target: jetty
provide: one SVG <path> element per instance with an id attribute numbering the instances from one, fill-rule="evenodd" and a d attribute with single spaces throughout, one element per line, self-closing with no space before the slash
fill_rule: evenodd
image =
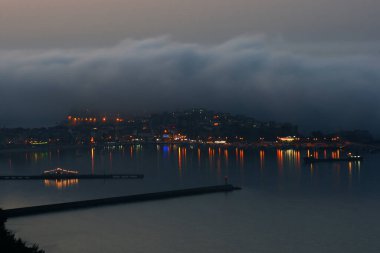
<path id="1" fill-rule="evenodd" d="M 82 174 L 84 175 L 78 174 L 43 174 L 41 175 L 0 175 L 0 180 L 55 180 L 76 179 L 142 179 L 144 178 L 144 174 Z"/>
<path id="2" fill-rule="evenodd" d="M 230 184 L 223 184 L 225 185 L 220 185 L 185 189 L 168 191 L 149 193 L 125 196 L 96 199 L 63 203 L 43 205 L 10 209 L 1 210 L 0 215 L 1 216 L 8 218 L 42 214 L 47 213 L 67 211 L 70 210 L 97 207 L 109 205 L 123 204 L 137 202 L 138 202 L 167 199 L 181 197 L 198 195 L 222 192 L 229 192 L 242 189 L 240 187 L 236 187 Z"/>

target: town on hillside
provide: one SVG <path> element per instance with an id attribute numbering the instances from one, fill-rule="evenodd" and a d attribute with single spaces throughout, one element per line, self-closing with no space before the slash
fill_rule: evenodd
<path id="1" fill-rule="evenodd" d="M 376 141 L 368 131 L 362 130 L 343 131 L 325 134 L 320 131 L 315 131 L 308 135 L 301 134 L 296 125 L 289 123 L 280 123 L 272 121 L 266 122 L 260 121 L 250 117 L 201 109 L 192 109 L 183 111 L 158 113 L 145 116 L 124 117 L 119 114 L 92 113 L 88 111 L 71 113 L 60 123 L 55 126 L 44 128 L 0 128 L 0 148 L 4 149 L 13 148 L 38 147 L 46 146 L 91 145 L 117 146 L 132 143 L 164 143 L 187 144 L 206 144 L 210 145 L 275 147 L 310 148 L 344 147 L 348 145 L 354 145 L 372 150 L 377 150 Z"/>

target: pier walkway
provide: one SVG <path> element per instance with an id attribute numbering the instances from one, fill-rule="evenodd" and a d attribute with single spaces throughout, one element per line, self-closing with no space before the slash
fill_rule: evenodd
<path id="1" fill-rule="evenodd" d="M 9 218 L 24 216 L 35 215 L 46 213 L 66 211 L 70 210 L 111 205 L 146 201 L 166 199 L 180 197 L 213 193 L 222 192 L 229 192 L 242 189 L 229 184 L 224 185 L 208 186 L 207 187 L 191 188 L 178 190 L 141 194 L 107 198 L 89 200 L 70 202 L 55 204 L 44 205 L 28 207 L 9 209 L 4 210 L 0 212 L 0 215 L 4 217 Z"/>
<path id="2" fill-rule="evenodd" d="M 0 180 L 52 180 L 59 179 L 63 180 L 68 179 L 140 179 L 144 178 L 144 174 L 89 174 L 80 175 L 76 174 L 64 174 L 66 175 L 58 174 L 49 174 L 47 175 L 2 175 L 0 176 Z"/>

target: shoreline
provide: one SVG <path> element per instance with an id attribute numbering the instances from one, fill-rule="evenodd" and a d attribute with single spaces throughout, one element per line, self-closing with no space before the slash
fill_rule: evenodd
<path id="1" fill-rule="evenodd" d="M 80 145 L 75 144 L 71 145 L 55 145 L 33 146 L 4 147 L 0 147 L 0 154 L 6 154 L 24 152 L 58 150 L 75 150 L 97 148 L 107 148 L 122 147 L 136 145 L 157 145 L 162 146 L 166 145 L 175 146 L 197 147 L 224 148 L 258 149 L 262 150 L 271 149 L 277 149 L 286 150 L 290 149 L 303 150 L 308 150 L 312 149 L 316 150 L 327 149 L 344 149 L 349 151 L 354 150 L 358 150 L 369 153 L 374 152 L 380 152 L 380 146 L 373 144 L 342 143 L 338 144 L 324 143 L 312 143 L 282 144 L 272 142 L 262 143 L 252 143 L 248 144 L 240 143 L 216 144 L 212 143 L 198 143 L 176 142 L 129 142 L 127 143 L 120 143 L 106 144 L 90 145 L 86 144 Z"/>
<path id="2" fill-rule="evenodd" d="M 218 185 L 194 188 L 190 188 L 177 190 L 139 194 L 107 198 L 99 199 L 95 199 L 46 205 L 26 207 L 10 209 L 0 209 L 0 249 L 10 253 L 12 252 L 23 253 L 46 253 L 40 249 L 36 243 L 28 247 L 28 243 L 16 237 L 14 233 L 5 228 L 6 219 L 24 216 L 41 215 L 48 213 L 57 212 L 71 211 L 80 209 L 93 208 L 104 206 L 113 205 L 133 203 L 137 202 L 154 201 L 207 194 L 226 192 L 231 192 L 237 190 L 241 190 L 241 188 L 226 183 L 225 185 Z"/>
<path id="3" fill-rule="evenodd" d="M 2 252 L 15 253 L 45 253 L 45 251 L 39 248 L 37 244 L 31 244 L 31 246 L 27 245 L 31 243 L 26 242 L 21 239 L 16 237 L 16 235 L 5 227 L 6 219 L 4 216 L 0 215 L 0 249 Z M 2 209 L 0 209 L 0 214 L 2 211 Z"/>

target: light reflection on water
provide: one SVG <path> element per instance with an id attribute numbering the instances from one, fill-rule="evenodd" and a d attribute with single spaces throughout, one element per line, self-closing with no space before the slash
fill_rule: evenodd
<path id="1" fill-rule="evenodd" d="M 44 185 L 47 187 L 54 187 L 57 189 L 61 190 L 66 188 L 69 187 L 77 185 L 79 183 L 79 179 L 58 179 L 54 180 L 44 180 Z"/>
<path id="2" fill-rule="evenodd" d="M 373 214 L 380 212 L 380 207 L 374 199 L 380 195 L 378 165 L 380 161 L 380 155 L 366 155 L 363 162 L 320 163 L 304 164 L 303 157 L 309 155 L 324 157 L 342 157 L 344 153 L 338 150 L 295 150 L 218 147 L 194 147 L 174 145 L 133 145 L 120 148 L 110 149 L 97 147 L 88 149 L 60 150 L 5 153 L 0 154 L 0 174 L 40 174 L 45 170 L 58 167 L 78 170 L 81 174 L 144 173 L 145 179 L 139 180 L 53 180 L 0 183 L 0 207 L 8 208 L 116 196 L 224 183 L 224 176 L 228 177 L 229 182 L 243 187 L 242 191 L 225 194 L 216 194 L 165 201 L 156 201 L 133 205 L 124 205 L 11 220 L 7 224 L 22 238 L 39 244 L 49 252 L 118 252 L 114 247 L 124 247 L 122 252 L 203 252 L 204 246 L 211 252 L 221 252 L 228 247 L 228 252 L 235 252 L 239 244 L 239 252 L 322 252 L 339 252 L 340 247 L 345 247 L 344 252 L 379 252 L 373 250 L 378 244 L 368 238 L 379 233 L 380 224 Z M 155 240 L 154 247 L 145 249 L 147 238 Z M 60 224 L 59 229 L 52 230 L 42 224 Z M 184 250 L 181 246 L 185 239 L 189 242 Z M 126 233 L 130 244 L 125 245 Z M 92 241 L 100 242 L 93 247 Z M 215 250 L 215 245 L 223 245 Z M 79 246 L 86 245 L 86 250 Z M 208 245 L 209 239 L 214 243 Z"/>
<path id="3" fill-rule="evenodd" d="M 209 169 L 208 177 L 214 178 L 213 182 L 221 183 L 220 179 L 227 175 L 239 184 L 244 182 L 250 186 L 254 186 L 256 175 L 260 175 L 261 180 L 267 178 L 266 183 L 285 177 L 284 184 L 302 181 L 308 185 L 312 185 L 315 177 L 324 177 L 324 182 L 328 182 L 335 187 L 341 185 L 351 187 L 359 184 L 361 175 L 361 162 L 324 163 L 310 164 L 304 164 L 302 158 L 306 156 L 338 158 L 342 156 L 341 150 L 322 150 L 270 149 L 214 147 L 193 147 L 174 145 L 157 145 L 153 146 L 132 145 L 124 147 L 112 149 L 97 147 L 91 147 L 88 154 L 85 149 L 38 151 L 3 154 L 6 159 L 0 159 L 0 163 L 6 162 L 8 166 L 1 166 L 4 168 L 2 174 L 39 174 L 44 170 L 59 167 L 69 167 L 77 169 L 83 174 L 123 173 L 137 171 L 149 174 L 150 166 L 163 170 L 167 168 L 178 170 L 176 174 L 179 178 L 184 177 L 193 182 Z M 242 179 L 242 175 L 252 177 L 252 180 Z M 194 168 L 202 169 L 199 176 Z M 175 174 L 171 174 L 168 178 L 172 179 Z"/>
<path id="4" fill-rule="evenodd" d="M 93 148 L 95 147 L 91 148 L 91 170 L 92 174 L 94 174 L 95 162 L 95 148 Z"/>

